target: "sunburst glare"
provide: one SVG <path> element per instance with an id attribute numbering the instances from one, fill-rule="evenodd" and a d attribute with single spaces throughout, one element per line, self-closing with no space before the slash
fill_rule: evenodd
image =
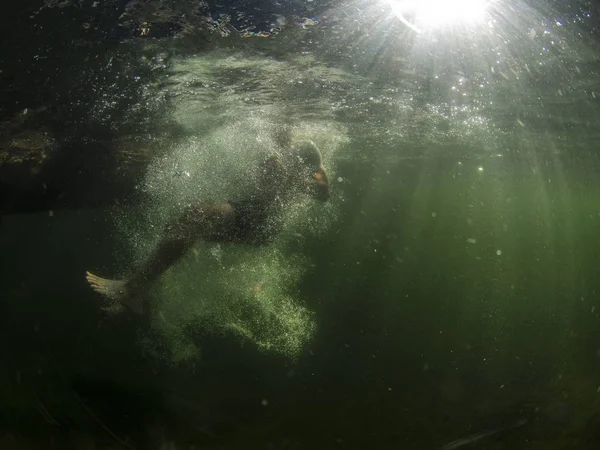
<path id="1" fill-rule="evenodd" d="M 420 32 L 425 29 L 437 28 L 462 24 L 475 24 L 484 22 L 486 10 L 489 0 L 387 0 L 394 14 L 404 23 L 415 31 Z"/>

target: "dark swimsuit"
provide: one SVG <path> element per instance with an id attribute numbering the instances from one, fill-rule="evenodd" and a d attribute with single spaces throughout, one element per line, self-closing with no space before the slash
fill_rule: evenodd
<path id="1" fill-rule="evenodd" d="M 214 240 L 255 245 L 261 245 L 271 242 L 282 229 L 282 212 L 283 208 L 280 196 L 286 190 L 281 187 L 287 183 L 284 169 L 277 166 L 263 180 L 262 189 L 241 200 L 228 202 L 234 212 L 231 220 L 211 236 Z"/>
<path id="2" fill-rule="evenodd" d="M 266 244 L 274 239 L 281 229 L 281 209 L 277 201 L 262 199 L 254 196 L 243 200 L 229 202 L 232 207 L 234 214 L 233 221 L 227 232 L 228 237 L 234 242 L 256 245 Z"/>

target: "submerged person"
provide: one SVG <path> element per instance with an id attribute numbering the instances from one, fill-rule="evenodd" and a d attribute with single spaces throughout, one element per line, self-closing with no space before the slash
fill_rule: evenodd
<path id="1" fill-rule="evenodd" d="M 86 271 L 86 278 L 93 290 L 128 307 L 134 312 L 140 314 L 145 313 L 148 307 L 144 293 L 154 280 L 185 255 L 199 238 L 205 241 L 239 243 L 258 245 L 268 243 L 277 235 L 281 228 L 285 205 L 296 195 L 304 193 L 324 202 L 329 198 L 329 185 L 319 149 L 312 141 L 302 141 L 292 145 L 285 165 L 279 156 L 271 156 L 264 162 L 256 192 L 241 200 L 214 204 L 200 203 L 188 206 L 176 220 L 168 224 L 159 243 L 150 256 L 138 271 L 127 279 L 108 280 Z"/>

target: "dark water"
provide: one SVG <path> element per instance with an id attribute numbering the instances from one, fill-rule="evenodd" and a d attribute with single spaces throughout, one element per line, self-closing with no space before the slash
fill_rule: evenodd
<path id="1" fill-rule="evenodd" d="M 460 448 L 503 449 L 594 449 L 600 447 L 600 287 L 598 283 L 600 210 L 598 8 L 591 2 L 491 2 L 482 25 L 429 26 L 419 10 L 406 13 L 407 25 L 391 12 L 390 3 L 296 2 L 215 2 L 35 1 L 7 4 L 2 15 L 0 65 L 0 182 L 2 281 L 0 308 L 0 449 L 435 449 L 464 438 Z M 322 149 L 332 188 L 332 198 L 325 207 L 303 198 L 287 214 L 283 234 L 267 248 L 200 244 L 158 281 L 151 295 L 157 314 L 143 319 L 104 301 L 85 284 L 85 269 L 113 278 L 132 272 L 151 251 L 165 222 L 188 203 L 200 200 L 221 201 L 243 195 L 253 183 L 258 157 L 280 147 L 283 132 L 311 139 Z"/>

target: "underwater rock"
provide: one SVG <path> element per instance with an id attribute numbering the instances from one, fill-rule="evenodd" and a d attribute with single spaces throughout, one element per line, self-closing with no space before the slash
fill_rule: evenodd
<path id="1" fill-rule="evenodd" d="M 0 129 L 0 214 L 42 212 L 67 208 L 83 208 L 104 206 L 127 200 L 134 201 L 136 189 L 148 163 L 167 146 L 163 139 L 157 138 L 152 140 L 138 136 L 127 136 L 101 141 L 91 139 L 86 142 L 59 142 L 46 128 L 28 129 L 23 125 L 15 125 L 15 120 Z"/>

